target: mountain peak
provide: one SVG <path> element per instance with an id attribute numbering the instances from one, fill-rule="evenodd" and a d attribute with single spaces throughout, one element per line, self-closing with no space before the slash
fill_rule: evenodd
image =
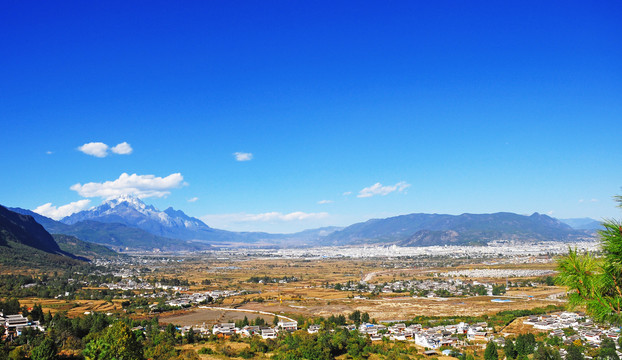
<path id="1" fill-rule="evenodd" d="M 81 221 L 90 220 L 107 223 L 118 223 L 133 227 L 137 227 L 154 235 L 186 240 L 201 239 L 211 234 L 212 229 L 200 220 L 186 215 L 182 211 L 169 208 L 164 211 L 160 211 L 153 206 L 145 204 L 142 200 L 134 196 L 128 195 L 118 197 L 106 200 L 101 205 L 94 208 L 76 213 L 62 219 L 61 222 L 71 225 Z"/>
<path id="2" fill-rule="evenodd" d="M 109 199 L 103 203 L 106 204 L 113 208 L 124 203 L 126 203 L 131 206 L 137 209 L 145 209 L 147 206 L 143 201 L 136 197 L 128 194 L 129 195 L 122 195 L 118 197 Z"/>

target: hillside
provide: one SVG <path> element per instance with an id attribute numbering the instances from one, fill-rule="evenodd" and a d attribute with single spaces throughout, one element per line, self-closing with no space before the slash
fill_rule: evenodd
<path id="1" fill-rule="evenodd" d="M 573 241 L 592 237 L 584 231 L 573 229 L 569 226 L 551 217 L 536 213 L 530 216 L 502 212 L 491 214 L 468 214 L 456 215 L 434 214 L 411 214 L 382 219 L 373 219 L 366 222 L 355 224 L 326 236 L 323 243 L 333 245 L 341 245 L 375 243 L 390 243 L 405 246 L 412 246 L 480 244 L 495 240 L 538 241 Z"/>
<path id="2" fill-rule="evenodd" d="M 120 254 L 102 245 L 83 241 L 73 236 L 61 234 L 51 234 L 56 242 L 63 251 L 90 259 L 97 258 L 104 258 L 121 256 Z"/>
<path id="3" fill-rule="evenodd" d="M 39 268 L 59 266 L 60 267 L 83 264 L 83 261 L 78 257 L 61 249 L 50 234 L 39 224 L 31 216 L 15 213 L 0 205 L 0 264 L 7 265 L 14 267 L 24 266 L 34 268 Z"/>
<path id="4" fill-rule="evenodd" d="M 6 245 L 10 242 L 21 244 L 49 253 L 61 254 L 62 252 L 58 245 L 47 231 L 30 216 L 20 214 L 13 212 L 0 205 L 0 230 L 1 236 L 0 245 Z"/>

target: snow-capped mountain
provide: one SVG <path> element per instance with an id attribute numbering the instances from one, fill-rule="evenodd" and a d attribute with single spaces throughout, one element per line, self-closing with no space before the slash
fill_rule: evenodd
<path id="1" fill-rule="evenodd" d="M 108 223 L 119 223 L 145 230 L 155 235 L 188 240 L 197 239 L 208 240 L 213 237 L 213 229 L 198 219 L 188 216 L 180 210 L 175 210 L 170 207 L 164 211 L 160 211 L 151 205 L 147 205 L 141 200 L 133 196 L 126 195 L 117 198 L 105 201 L 99 206 L 73 214 L 62 219 L 61 222 L 71 225 L 84 220 L 90 220 Z"/>

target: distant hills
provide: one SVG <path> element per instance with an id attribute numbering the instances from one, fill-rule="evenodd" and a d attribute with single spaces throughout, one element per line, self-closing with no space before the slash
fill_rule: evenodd
<path id="1" fill-rule="evenodd" d="M 569 219 L 558 219 L 562 222 L 570 226 L 575 229 L 590 230 L 599 230 L 603 229 L 602 221 L 595 220 L 591 218 L 571 218 Z"/>
<path id="2" fill-rule="evenodd" d="M 84 259 L 61 249 L 52 236 L 38 223 L 31 216 L 19 214 L 11 211 L 0 205 L 0 264 L 7 265 L 13 267 L 25 266 L 30 267 L 51 267 L 58 266 L 62 267 L 67 266 L 78 265 L 82 263 Z"/>
<path id="3" fill-rule="evenodd" d="M 354 224 L 327 236 L 323 240 L 324 244 L 337 245 L 346 245 L 380 243 L 408 246 L 483 244 L 495 240 L 534 241 L 564 241 L 568 242 L 592 238 L 592 234 L 588 232 L 574 229 L 558 220 L 538 213 L 528 216 L 504 212 L 490 214 L 468 214 L 456 215 L 434 214 L 412 214 L 380 219 L 373 219 L 365 222 Z"/>
<path id="4" fill-rule="evenodd" d="M 259 232 L 236 232 L 214 229 L 198 219 L 187 215 L 182 211 L 171 208 L 161 211 L 130 195 L 106 201 L 96 207 L 72 215 L 56 221 L 25 209 L 15 208 L 10 210 L 31 216 L 51 233 L 69 235 L 81 240 L 106 246 L 114 250 L 165 251 L 191 251 L 211 249 L 215 246 L 294 247 L 355 245 L 368 244 L 394 244 L 403 246 L 458 245 L 480 245 L 496 240 L 511 240 L 519 242 L 542 241 L 558 241 L 569 242 L 594 239 L 595 231 L 601 224 L 590 218 L 559 220 L 546 215 L 535 213 L 529 216 L 506 212 L 487 214 L 465 214 L 457 215 L 416 213 L 381 219 L 373 219 L 343 228 L 331 227 L 307 230 L 291 234 L 274 234 Z"/>

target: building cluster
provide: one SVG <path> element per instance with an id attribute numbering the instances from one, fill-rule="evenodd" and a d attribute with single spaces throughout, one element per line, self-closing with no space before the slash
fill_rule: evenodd
<path id="1" fill-rule="evenodd" d="M 0 337 L 5 336 L 10 339 L 21 335 L 26 328 L 30 328 L 37 329 L 41 331 L 45 331 L 44 327 L 40 325 L 40 321 L 31 321 L 27 318 L 20 314 L 16 315 L 5 315 L 0 311 L 0 323 L 4 328 L 4 334 L 0 334 Z"/>
<path id="2" fill-rule="evenodd" d="M 187 291 L 189 287 L 183 286 L 178 286 L 168 285 L 162 284 L 158 282 L 153 285 L 147 282 L 133 280 L 128 278 L 125 278 L 120 281 L 116 283 L 106 283 L 100 284 L 101 287 L 105 287 L 112 290 L 152 290 L 157 289 L 179 291 Z"/>
<path id="3" fill-rule="evenodd" d="M 413 341 L 418 345 L 431 349 L 437 349 L 443 346 L 460 346 L 465 345 L 464 339 L 475 341 L 489 341 L 491 336 L 491 329 L 486 322 L 471 324 L 462 322 L 458 324 L 425 328 L 420 323 L 407 326 L 403 323 L 399 323 L 388 326 L 381 324 L 363 323 L 359 326 L 351 325 L 344 326 L 347 330 L 352 331 L 358 330 L 362 336 L 367 336 L 373 341 L 380 341 L 384 338 L 399 341 Z M 281 333 L 292 332 L 298 330 L 298 325 L 297 321 L 281 320 L 275 327 L 263 326 L 245 326 L 241 328 L 236 327 L 235 323 L 222 323 L 214 325 L 210 328 L 205 324 L 193 327 L 187 326 L 180 329 L 184 335 L 190 330 L 205 335 L 214 335 L 226 337 L 236 334 L 245 337 L 259 336 L 263 339 L 274 339 Z M 321 330 L 321 325 L 309 325 L 306 331 L 311 334 L 316 333 Z M 459 333 L 465 335 L 458 338 Z"/>
<path id="4" fill-rule="evenodd" d="M 429 297 L 442 296 L 440 297 L 471 295 L 493 295 L 493 284 L 474 281 L 464 281 L 460 279 L 434 280 L 425 280 L 394 281 L 389 283 L 377 284 L 369 284 L 365 281 L 355 282 L 351 282 L 335 286 L 336 289 L 346 291 L 356 291 L 386 293 L 399 293 L 412 291 L 417 294 L 423 294 Z M 483 287 L 482 291 L 478 292 L 474 287 Z"/>
<path id="5" fill-rule="evenodd" d="M 189 294 L 181 294 L 177 296 L 173 299 L 167 301 L 166 304 L 172 306 L 187 307 L 194 304 L 200 304 L 227 297 L 232 296 L 239 295 L 243 292 L 240 291 L 224 290 L 211 290 L 213 291 L 208 291 Z"/>
<path id="6" fill-rule="evenodd" d="M 372 341 L 379 341 L 386 337 L 391 340 L 404 341 L 414 341 L 416 344 L 426 348 L 435 349 L 445 346 L 459 346 L 464 345 L 464 341 L 457 337 L 458 334 L 466 335 L 467 339 L 475 341 L 488 341 L 491 330 L 485 322 L 470 324 L 461 322 L 457 324 L 427 328 L 423 328 L 422 324 L 413 324 L 408 326 L 404 323 L 399 323 L 388 326 L 377 324 L 363 323 L 358 327 L 358 331 L 362 334 L 369 336 Z M 351 330 L 355 330 L 354 326 Z"/>
<path id="7" fill-rule="evenodd" d="M 534 329 L 543 330 L 550 330 L 549 336 L 556 336 L 562 339 L 566 343 L 571 343 L 578 340 L 593 347 L 598 347 L 603 338 L 607 337 L 617 341 L 620 335 L 620 328 L 595 325 L 592 320 L 586 317 L 583 313 L 573 312 L 563 312 L 558 314 L 531 316 L 522 322 L 526 325 L 532 325 Z M 563 329 L 573 329 L 572 335 L 568 335 Z"/>
<path id="8" fill-rule="evenodd" d="M 456 277 L 483 278 L 504 278 L 527 277 L 535 277 L 542 276 L 553 275 L 557 272 L 551 270 L 533 269 L 467 269 L 463 270 L 458 270 L 435 274 L 439 276 Z"/>
<path id="9" fill-rule="evenodd" d="M 252 326 L 248 325 L 241 328 L 236 327 L 235 323 L 222 323 L 213 325 L 211 329 L 204 324 L 200 326 L 194 327 L 186 326 L 180 329 L 183 335 L 192 330 L 203 335 L 209 335 L 211 334 L 222 337 L 227 337 L 236 334 L 245 337 L 259 336 L 263 339 L 276 339 L 279 333 L 298 331 L 298 325 L 297 321 L 291 320 L 281 320 L 275 327 L 265 326 Z"/>
<path id="10" fill-rule="evenodd" d="M 281 249 L 276 250 L 270 249 L 237 249 L 248 255 L 264 258 L 303 258 L 307 259 L 330 258 L 380 258 L 385 257 L 389 258 L 402 257 L 420 258 L 443 257 L 456 259 L 469 257 L 490 258 L 498 258 L 503 257 L 510 258 L 512 263 L 531 263 L 533 256 L 548 256 L 554 254 L 563 254 L 568 252 L 567 242 L 540 242 L 526 243 L 500 240 L 489 242 L 487 246 L 453 246 L 403 247 L 394 245 L 384 246 L 359 246 L 325 247 Z M 595 251 L 598 247 L 598 241 L 588 240 L 574 243 L 580 251 Z"/>

